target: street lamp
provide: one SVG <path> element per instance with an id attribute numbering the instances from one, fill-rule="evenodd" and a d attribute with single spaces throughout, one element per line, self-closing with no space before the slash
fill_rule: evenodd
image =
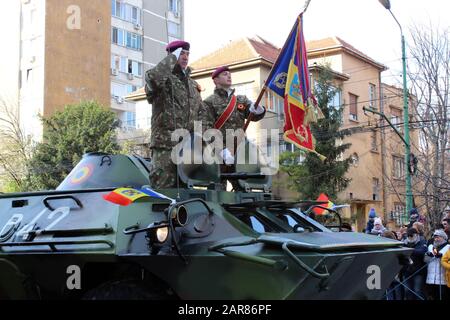
<path id="1" fill-rule="evenodd" d="M 390 9 L 391 9 L 390 0 L 378 0 L 391 14 L 398 25 L 400 29 L 401 34 L 402 52 L 403 74 L 403 98 L 404 120 L 404 130 L 405 152 L 405 161 L 406 183 L 406 211 L 408 215 L 412 207 L 411 176 L 409 170 L 410 147 L 409 126 L 409 120 L 408 97 L 407 89 L 406 70 L 406 57 L 405 40 L 402 28 L 400 24 Z"/>

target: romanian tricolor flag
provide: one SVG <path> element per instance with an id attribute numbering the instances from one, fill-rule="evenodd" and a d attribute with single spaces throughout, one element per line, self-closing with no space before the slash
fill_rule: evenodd
<path id="1" fill-rule="evenodd" d="M 132 188 L 118 188 L 107 194 L 103 196 L 104 199 L 110 202 L 123 206 L 127 206 L 132 203 L 139 199 L 152 197 L 155 198 L 171 200 L 172 204 L 175 200 L 157 192 L 149 188 L 136 189 Z"/>
<path id="2" fill-rule="evenodd" d="M 321 193 L 317 199 L 317 201 L 322 202 L 328 202 L 320 205 L 323 207 L 330 208 L 331 210 L 334 206 L 334 203 L 331 202 L 326 194 L 322 193 Z M 318 215 L 322 215 L 328 212 L 324 209 L 320 208 L 315 207 L 317 208 L 313 208 L 313 212 Z"/>
<path id="3" fill-rule="evenodd" d="M 315 142 L 309 124 L 311 121 L 315 121 L 323 116 L 310 89 L 307 53 L 303 32 L 302 14 L 300 14 L 297 19 L 291 32 L 266 82 L 266 87 L 282 98 L 284 102 L 285 121 L 284 128 L 284 140 L 291 143 L 304 150 L 316 153 L 322 159 L 326 158 L 315 151 Z"/>

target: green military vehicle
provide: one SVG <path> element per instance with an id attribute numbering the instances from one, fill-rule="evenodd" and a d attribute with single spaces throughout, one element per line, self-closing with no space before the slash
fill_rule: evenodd
<path id="1" fill-rule="evenodd" d="M 256 166 L 236 167 L 237 173 L 220 174 L 219 165 L 178 165 L 178 172 L 183 185 L 177 189 L 155 190 L 175 201 L 159 197 L 144 197 L 126 206 L 112 203 L 103 198 L 117 188 L 124 187 L 147 190 L 150 163 L 137 156 L 115 155 L 92 153 L 85 156 L 56 190 L 0 195 L 0 299 L 380 299 L 411 252 L 398 241 L 352 232 L 334 232 L 319 223 L 309 214 L 312 208 L 321 204 L 313 201 L 288 202 L 274 199 L 270 191 L 270 178 L 259 173 Z M 241 186 L 241 191 L 229 192 L 221 189 L 225 179 Z M 327 226 L 339 229 L 339 218 L 336 226 Z"/>

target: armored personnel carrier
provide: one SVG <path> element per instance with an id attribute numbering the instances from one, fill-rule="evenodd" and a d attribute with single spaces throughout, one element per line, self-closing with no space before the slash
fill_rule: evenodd
<path id="1" fill-rule="evenodd" d="M 313 201 L 290 202 L 275 200 L 270 191 L 270 178 L 259 173 L 257 166 L 236 167 L 236 173 L 221 174 L 218 165 L 178 165 L 178 171 L 182 184 L 179 188 L 155 190 L 173 200 L 157 197 L 144 197 L 124 207 L 105 200 L 104 196 L 121 187 L 141 189 L 148 185 L 149 162 L 137 156 L 115 155 L 92 153 L 85 156 L 56 190 L 0 195 L 0 299 L 380 299 L 401 267 L 401 263 L 412 252 L 397 241 L 353 232 L 333 232 L 313 219 L 310 214 L 312 208 L 321 204 Z M 226 179 L 240 185 L 240 191 L 228 192 L 221 187 Z M 339 218 L 337 224 L 333 227 L 339 229 Z"/>

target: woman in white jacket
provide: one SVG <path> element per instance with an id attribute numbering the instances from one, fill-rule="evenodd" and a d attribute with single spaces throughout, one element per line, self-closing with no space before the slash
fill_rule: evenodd
<path id="1" fill-rule="evenodd" d="M 428 250 L 424 257 L 424 262 L 428 263 L 427 271 L 427 275 L 426 282 L 428 286 L 429 295 L 432 300 L 449 300 L 448 291 L 446 283 L 445 270 L 442 266 L 440 262 L 443 255 L 448 251 L 450 247 L 447 243 L 448 238 L 444 231 L 439 229 L 433 233 L 433 243 L 428 246 Z"/>

